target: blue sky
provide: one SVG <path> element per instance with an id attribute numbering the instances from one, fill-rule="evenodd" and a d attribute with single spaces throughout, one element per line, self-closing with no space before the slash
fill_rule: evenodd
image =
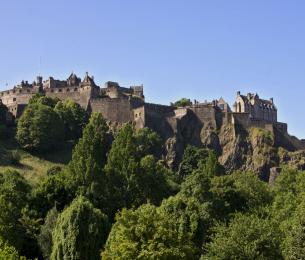
<path id="1" fill-rule="evenodd" d="M 118 81 L 122 85 L 144 84 L 147 101 L 165 104 L 183 97 L 205 101 L 222 96 L 232 105 L 237 91 L 259 93 L 261 97 L 268 98 L 273 97 L 278 107 L 279 120 L 289 124 L 289 132 L 305 139 L 305 90 L 305 0 L 209 0 L 107 0 L 0 0 L 0 90 L 5 89 L 7 83 L 11 86 L 18 83 L 23 79 L 33 81 L 39 72 L 45 77 L 52 76 L 61 79 L 67 78 L 71 70 L 83 77 L 86 71 L 94 75 L 97 83 L 102 84 L 108 80 Z"/>

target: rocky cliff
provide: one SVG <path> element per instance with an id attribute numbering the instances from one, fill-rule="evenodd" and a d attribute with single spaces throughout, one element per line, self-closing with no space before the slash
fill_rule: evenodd
<path id="1" fill-rule="evenodd" d="M 288 166 L 300 169 L 305 169 L 305 150 L 296 150 L 291 148 L 291 138 L 280 134 L 276 131 L 271 131 L 260 128 L 254 128 L 244 129 L 235 125 L 229 124 L 225 124 L 219 130 L 214 129 L 209 125 L 202 125 L 201 129 L 195 128 L 191 132 L 192 124 L 180 122 L 174 135 L 166 140 L 166 158 L 170 166 L 176 167 L 180 159 L 187 144 L 191 144 L 200 147 L 206 147 L 214 150 L 219 157 L 219 161 L 225 168 L 228 173 L 238 170 L 253 172 L 266 182 L 269 178 L 271 168 Z"/>

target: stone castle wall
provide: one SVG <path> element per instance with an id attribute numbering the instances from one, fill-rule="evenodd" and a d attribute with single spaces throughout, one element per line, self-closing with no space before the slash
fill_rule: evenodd
<path id="1" fill-rule="evenodd" d="M 49 88 L 44 90 L 46 96 L 53 98 L 59 98 L 60 100 L 64 100 L 68 98 L 70 98 L 75 101 L 75 102 L 80 103 L 81 94 L 80 93 L 80 88 L 74 87 L 76 88 L 67 87 L 63 87 L 65 88 L 55 88 L 53 89 Z"/>
<path id="2" fill-rule="evenodd" d="M 125 123 L 131 121 L 133 121 L 133 118 L 134 112 L 133 112 L 131 104 L 128 99 L 118 98 L 114 98 L 105 97 L 101 98 L 92 98 L 90 101 L 91 112 L 97 112 L 102 113 L 102 114 L 107 120 L 120 123 Z"/>
<path id="3" fill-rule="evenodd" d="M 203 125 L 209 125 L 216 129 L 218 128 L 218 125 L 216 119 L 216 109 L 214 106 L 202 104 L 198 104 L 200 105 L 195 105 L 189 108 L 193 111 L 193 112 L 198 118 Z"/>
<path id="4" fill-rule="evenodd" d="M 175 109 L 175 107 L 163 105 L 148 103 L 146 103 L 144 104 L 146 112 L 151 113 L 155 113 L 161 115 L 173 114 Z"/>
<path id="5" fill-rule="evenodd" d="M 26 88 L 22 89 L 14 89 L 0 92 L 0 99 L 1 99 L 3 104 L 7 106 L 14 105 L 15 103 L 22 104 L 27 104 L 32 96 L 40 92 L 38 88 Z"/>

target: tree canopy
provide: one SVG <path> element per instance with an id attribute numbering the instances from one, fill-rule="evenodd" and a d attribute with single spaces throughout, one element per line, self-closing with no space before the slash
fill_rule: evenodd
<path id="1" fill-rule="evenodd" d="M 181 99 L 173 103 L 171 103 L 172 106 L 181 107 L 191 106 L 192 104 L 191 100 L 186 98 L 181 98 Z"/>
<path id="2" fill-rule="evenodd" d="M 64 132 L 63 122 L 55 111 L 50 107 L 46 105 L 37 103 L 32 104 L 27 106 L 27 107 L 18 121 L 16 138 L 20 145 L 24 148 L 32 151 L 45 152 L 59 147 L 63 144 Z"/>
<path id="3" fill-rule="evenodd" d="M 91 260 L 100 259 L 99 252 L 108 235 L 109 225 L 107 216 L 98 209 L 94 208 L 92 204 L 83 197 L 78 197 L 72 202 L 70 206 L 63 211 L 59 216 L 52 235 L 53 245 L 52 249 L 51 260 L 76 259 L 74 260 L 93 259 Z"/>
<path id="4" fill-rule="evenodd" d="M 78 104 L 71 99 L 67 99 L 64 101 L 58 101 L 54 109 L 57 114 L 58 114 L 64 125 L 65 134 L 65 138 L 68 139 L 76 139 L 80 137 L 82 133 L 82 131 L 87 122 L 87 114 L 85 110 Z"/>

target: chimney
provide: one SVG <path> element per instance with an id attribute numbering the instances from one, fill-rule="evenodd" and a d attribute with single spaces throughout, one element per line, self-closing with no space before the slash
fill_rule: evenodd
<path id="1" fill-rule="evenodd" d="M 240 96 L 240 93 L 242 92 L 238 91 L 237 92 L 237 96 Z"/>

